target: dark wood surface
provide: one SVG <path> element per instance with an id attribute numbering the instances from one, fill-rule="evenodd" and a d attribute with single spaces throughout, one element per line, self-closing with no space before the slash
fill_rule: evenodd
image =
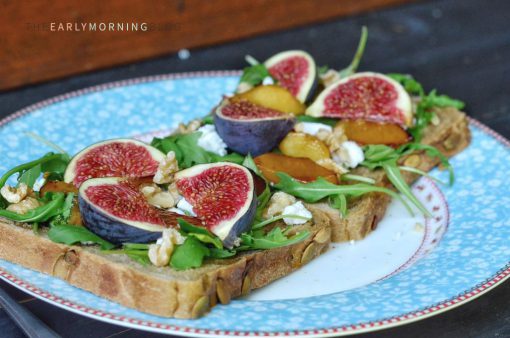
<path id="1" fill-rule="evenodd" d="M 44 1 L 6 1 L 0 1 L 0 44 L 3 48 L 0 57 L 0 89 L 4 89 L 98 69 L 141 60 L 177 51 L 182 48 L 190 48 L 220 43 L 258 34 L 320 21 L 405 2 L 410 0 L 321 0 L 320 5 L 308 0 L 252 0 L 248 1 L 228 0 L 205 1 L 201 0 L 153 0 L 149 2 L 134 0 L 99 0 L 77 1 L 55 0 L 49 5 Z M 95 24 L 94 28 L 88 28 L 90 24 Z M 116 23 L 123 23 L 120 28 Z M 133 29 L 132 23 L 138 24 Z"/>
<path id="2" fill-rule="evenodd" d="M 243 67 L 243 56 L 248 53 L 261 59 L 283 49 L 302 48 L 312 53 L 319 63 L 339 68 L 348 63 L 355 47 L 361 25 L 368 25 L 370 34 L 369 43 L 361 69 L 413 73 L 428 89 L 435 88 L 452 96 L 461 98 L 467 102 L 467 112 L 510 139 L 510 1 L 445 0 L 420 3 L 273 34 L 225 45 L 192 51 L 189 59 L 181 60 L 175 55 L 135 64 L 25 88 L 0 94 L 0 115 L 4 116 L 32 103 L 62 93 L 110 81 L 145 75 L 196 70 L 221 69 L 238 69 Z M 510 337 L 510 283 L 506 282 L 494 290 L 467 304 L 431 318 L 400 327 L 358 336 L 359 337 Z M 145 333 L 99 322 L 66 312 L 29 296 L 1 282 L 0 285 L 56 331 L 65 337 L 160 337 L 160 335 Z M 2 337 L 22 337 L 21 331 L 0 311 L 0 332 Z"/>

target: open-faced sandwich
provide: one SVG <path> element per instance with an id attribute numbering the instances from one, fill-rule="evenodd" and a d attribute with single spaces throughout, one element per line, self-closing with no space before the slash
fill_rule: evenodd
<path id="1" fill-rule="evenodd" d="M 250 57 L 235 93 L 224 96 L 210 114 L 181 126 L 165 138 L 154 138 L 150 145 L 134 139 L 113 139 L 94 144 L 71 157 L 56 146 L 57 151 L 11 169 L 0 178 L 1 197 L 0 258 L 64 279 L 69 283 L 126 306 L 157 315 L 181 318 L 198 318 L 218 303 L 227 304 L 234 297 L 244 295 L 292 272 L 327 250 L 330 241 L 360 240 L 377 226 L 392 198 L 401 199 L 411 212 L 429 213 L 412 193 L 408 184 L 438 164 L 451 171 L 450 184 L 454 176 L 447 157 L 459 152 L 469 143 L 470 136 L 466 116 L 459 111 L 463 103 L 432 91 L 427 94 L 419 83 L 405 74 L 355 73 L 366 42 L 365 29 L 354 60 L 344 71 L 317 69 L 312 57 L 304 51 L 284 51 L 260 63 Z M 7 184 L 16 174 L 17 184 Z"/>

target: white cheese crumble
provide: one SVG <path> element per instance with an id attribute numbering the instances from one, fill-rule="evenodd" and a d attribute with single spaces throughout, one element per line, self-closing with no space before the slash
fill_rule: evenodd
<path id="1" fill-rule="evenodd" d="M 334 161 L 343 165 L 349 168 L 353 168 L 357 167 L 360 163 L 364 161 L 364 154 L 362 149 L 356 142 L 350 141 L 346 141 L 341 144 L 339 149 L 334 155 Z"/>
<path id="2" fill-rule="evenodd" d="M 179 209 L 185 213 L 187 213 L 193 216 L 196 216 L 192 206 L 186 199 L 183 198 L 179 200 L 179 201 L 177 204 L 177 208 Z"/>
<path id="3" fill-rule="evenodd" d="M 314 122 L 301 122 L 295 125 L 299 130 L 295 129 L 297 131 L 316 136 L 320 129 L 321 130 L 326 130 L 327 132 L 331 132 L 333 131 L 332 127 L 326 124 Z"/>
<path id="4" fill-rule="evenodd" d="M 295 203 L 284 208 L 282 215 L 295 215 L 303 217 L 307 219 L 289 218 L 285 218 L 284 216 L 284 222 L 288 225 L 297 225 L 306 223 L 308 220 L 312 219 L 312 215 L 310 211 L 305 207 L 301 201 L 299 201 Z"/>
<path id="5" fill-rule="evenodd" d="M 227 153 L 227 149 L 226 151 L 227 146 L 216 131 L 215 125 L 205 125 L 201 127 L 196 130 L 202 133 L 198 141 L 198 146 L 206 150 L 216 154 L 220 156 L 225 156 Z"/>
<path id="6" fill-rule="evenodd" d="M 274 81 L 272 77 L 271 76 L 267 76 L 263 79 L 262 84 L 263 85 L 273 85 L 274 83 Z"/>

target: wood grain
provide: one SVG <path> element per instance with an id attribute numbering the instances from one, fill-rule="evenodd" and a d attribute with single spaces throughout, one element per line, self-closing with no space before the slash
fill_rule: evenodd
<path id="1" fill-rule="evenodd" d="M 177 51 L 181 49 L 210 45 L 262 33 L 324 20 L 404 2 L 407 0 L 255 0 L 247 1 L 225 0 L 208 1 L 200 0 L 158 0 L 149 2 L 114 0 L 109 1 L 95 0 L 81 2 L 58 0 L 49 5 L 45 2 L 22 2 L 5 0 L 0 2 L 0 89 L 4 89 L 143 59 Z M 129 31 L 98 31 L 82 30 L 81 24 L 96 23 L 98 29 L 100 23 L 132 23 L 147 23 L 147 30 Z M 72 24 L 72 31 L 67 31 L 67 23 Z M 59 23 L 63 23 L 64 31 L 59 30 Z"/>

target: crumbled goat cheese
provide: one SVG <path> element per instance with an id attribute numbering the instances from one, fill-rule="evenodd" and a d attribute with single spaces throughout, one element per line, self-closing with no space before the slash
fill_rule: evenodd
<path id="1" fill-rule="evenodd" d="M 4 185 L 0 190 L 0 193 L 5 200 L 10 203 L 18 203 L 22 201 L 27 195 L 28 191 L 28 186 L 24 183 L 20 183 L 18 187 L 12 187 L 8 185 Z"/>
<path id="2" fill-rule="evenodd" d="M 159 184 L 172 183 L 174 178 L 175 173 L 179 170 L 178 163 L 174 151 L 170 151 L 166 156 L 160 163 L 153 179 L 153 182 Z"/>
<path id="3" fill-rule="evenodd" d="M 307 219 L 289 218 L 285 218 L 284 216 L 284 222 L 288 225 L 297 225 L 306 223 L 308 220 L 312 219 L 312 215 L 310 211 L 305 207 L 301 201 L 299 201 L 295 203 L 284 208 L 282 215 L 295 215 L 304 217 Z"/>
<path id="4" fill-rule="evenodd" d="M 274 83 L 274 81 L 272 77 L 271 76 L 267 76 L 263 79 L 262 84 L 263 85 L 273 85 Z"/>
<path id="5" fill-rule="evenodd" d="M 313 135 L 315 136 L 320 130 L 324 130 L 331 133 L 334 129 L 330 126 L 322 123 L 308 122 L 300 122 L 295 125 L 294 129 L 295 131 Z"/>
<path id="6" fill-rule="evenodd" d="M 278 191 L 273 194 L 270 199 L 268 206 L 263 215 L 266 218 L 270 218 L 282 213 L 285 207 L 289 206 L 296 202 L 296 198 L 293 196 L 284 192 Z"/>
<path id="7" fill-rule="evenodd" d="M 213 125 L 204 125 L 197 130 L 202 133 L 202 134 L 198 140 L 198 145 L 204 149 L 220 156 L 225 156 L 227 153 L 227 149 L 226 151 L 227 146 L 216 131 L 215 126 Z"/>
<path id="8" fill-rule="evenodd" d="M 150 244 L 148 254 L 150 260 L 152 264 L 159 267 L 168 265 L 175 246 L 184 243 L 185 238 L 175 229 L 172 228 L 163 230 L 162 237 L 157 240 L 156 244 Z"/>
<path id="9" fill-rule="evenodd" d="M 355 142 L 351 141 L 347 141 L 342 143 L 338 151 L 333 154 L 333 159 L 334 161 L 344 165 L 349 168 L 353 168 L 357 167 L 360 163 L 364 161 L 364 154 L 362 148 Z"/>
<path id="10" fill-rule="evenodd" d="M 196 216 L 192 206 L 186 199 L 182 198 L 177 204 L 177 208 L 183 211 L 184 212 L 189 214 L 193 216 Z"/>
<path id="11" fill-rule="evenodd" d="M 6 209 L 6 210 L 14 212 L 18 214 L 24 214 L 29 211 L 38 207 L 42 204 L 36 199 L 32 197 L 27 197 L 25 198 L 19 202 L 14 204 L 10 204 Z"/>

